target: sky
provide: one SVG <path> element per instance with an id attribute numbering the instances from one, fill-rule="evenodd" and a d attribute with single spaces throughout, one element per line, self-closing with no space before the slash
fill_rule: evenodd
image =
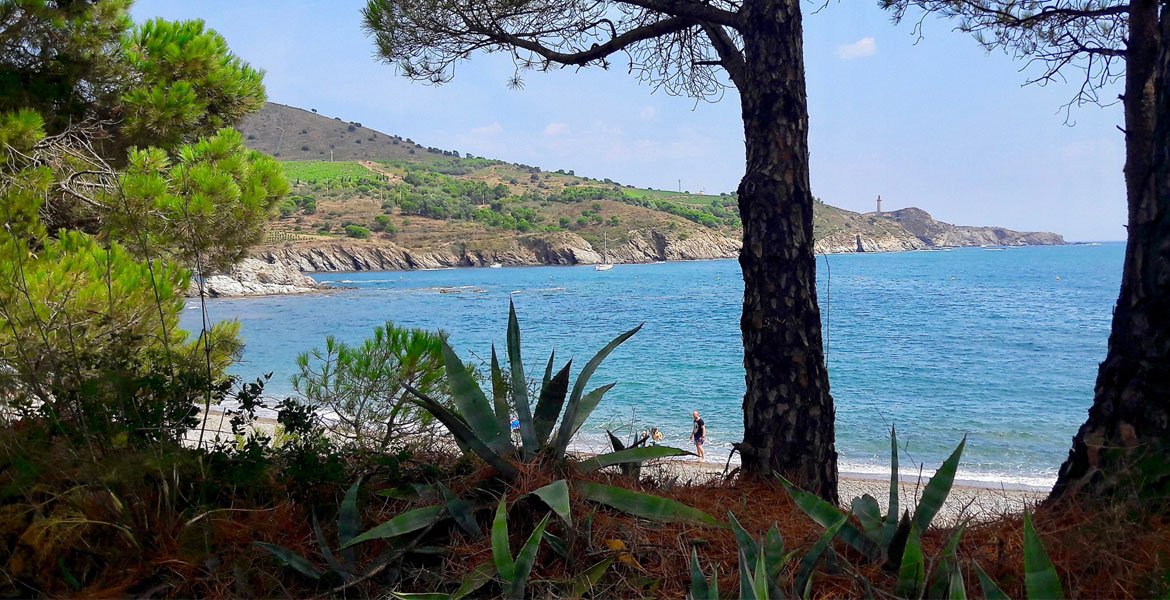
<path id="1" fill-rule="evenodd" d="M 1043 87 L 1023 84 L 1036 72 L 1003 52 L 988 53 L 946 21 L 927 19 L 922 40 L 907 22 L 897 26 L 870 0 L 841 0 L 816 11 L 821 3 L 804 3 L 805 66 L 809 95 L 811 175 L 813 194 L 832 205 L 863 212 L 872 211 L 878 194 L 886 211 L 914 205 L 949 223 L 1061 232 L 1070 241 L 1124 240 L 1126 216 L 1120 106 L 1073 108 L 1067 120 L 1062 108 L 1076 92 L 1076 79 Z M 360 1 L 140 0 L 133 9 L 134 18 L 201 19 L 225 37 L 235 54 L 264 71 L 269 101 L 310 109 L 430 146 L 647 187 L 714 193 L 735 191 L 744 169 L 743 127 L 735 90 L 714 104 L 655 92 L 620 68 L 526 72 L 522 90 L 508 88 L 513 64 L 501 55 L 477 54 L 458 65 L 454 81 L 438 87 L 412 82 L 375 58 L 372 42 L 361 32 Z M 1115 97 L 1121 88 L 1101 95 Z"/>

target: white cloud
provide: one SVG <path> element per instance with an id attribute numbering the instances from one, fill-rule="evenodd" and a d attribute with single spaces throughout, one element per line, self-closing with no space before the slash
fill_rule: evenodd
<path id="1" fill-rule="evenodd" d="M 481 136 L 486 135 L 492 135 L 500 133 L 504 130 L 498 122 L 494 122 L 490 125 L 470 129 L 472 134 Z"/>
<path id="2" fill-rule="evenodd" d="M 839 58 L 843 60 L 850 60 L 874 55 L 877 51 L 875 41 L 873 37 L 866 37 L 850 44 L 845 44 L 838 46 L 836 53 Z"/>
<path id="3" fill-rule="evenodd" d="M 643 120 L 652 120 L 656 117 L 657 111 L 655 107 L 651 105 L 646 105 L 639 113 L 639 117 Z"/>
<path id="4" fill-rule="evenodd" d="M 554 122 L 547 125 L 544 131 L 544 135 L 549 136 L 565 135 L 569 133 L 569 129 L 566 124 Z"/>

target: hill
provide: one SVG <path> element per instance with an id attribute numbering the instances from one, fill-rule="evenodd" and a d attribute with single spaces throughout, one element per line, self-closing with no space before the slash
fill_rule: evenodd
<path id="1" fill-rule="evenodd" d="M 272 225 L 267 247 L 258 252 L 271 262 L 277 259 L 304 270 L 347 270 L 367 268 L 411 268 L 492 264 L 547 264 L 600 262 L 606 243 L 611 261 L 622 262 L 733 257 L 737 254 L 741 226 L 734 194 L 707 195 L 639 188 L 613 181 L 579 177 L 572 171 L 545 171 L 539 167 L 465 155 L 457 151 L 424 146 L 411 140 L 366 128 L 359 122 L 327 117 L 293 107 L 270 103 L 239 126 L 249 146 L 281 159 L 293 190 Z M 818 201 L 813 215 L 818 252 L 909 251 L 937 246 L 1063 244 L 1060 235 L 952 225 L 934 220 L 924 211 L 912 208 L 882 214 L 850 212 Z"/>

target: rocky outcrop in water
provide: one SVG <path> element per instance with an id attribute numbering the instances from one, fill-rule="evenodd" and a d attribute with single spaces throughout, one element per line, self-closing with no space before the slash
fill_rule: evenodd
<path id="1" fill-rule="evenodd" d="M 203 283 L 203 294 L 209 297 L 233 297 L 292 294 L 318 292 L 334 288 L 320 283 L 305 275 L 297 268 L 278 262 L 272 263 L 254 258 L 245 258 L 227 273 L 210 276 Z M 199 295 L 199 285 L 197 281 L 193 281 L 187 295 L 194 297 Z"/>
<path id="2" fill-rule="evenodd" d="M 1061 235 L 1049 232 L 1021 232 L 998 227 L 959 226 L 935 220 L 924 210 L 912 207 L 881 214 L 884 218 L 894 221 L 929 247 L 1005 246 L 1048 245 L 1062 245 L 1066 243 Z"/>

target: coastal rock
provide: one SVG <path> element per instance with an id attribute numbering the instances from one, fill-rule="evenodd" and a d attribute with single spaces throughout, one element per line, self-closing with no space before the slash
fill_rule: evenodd
<path id="1" fill-rule="evenodd" d="M 326 285 L 322 284 L 303 274 L 297 269 L 282 263 L 271 263 L 254 258 L 245 258 L 231 268 L 228 273 L 213 275 L 205 279 L 202 286 L 204 295 L 211 297 L 231 297 L 308 293 L 331 289 Z M 199 283 L 193 280 L 187 296 L 199 296 Z"/>
<path id="2" fill-rule="evenodd" d="M 1021 232 L 999 227 L 958 226 L 933 219 L 925 210 L 911 207 L 881 214 L 886 218 L 896 222 L 907 231 L 929 246 L 936 247 L 997 246 L 1054 245 L 1062 245 L 1066 243 L 1061 235 L 1049 232 Z"/>

